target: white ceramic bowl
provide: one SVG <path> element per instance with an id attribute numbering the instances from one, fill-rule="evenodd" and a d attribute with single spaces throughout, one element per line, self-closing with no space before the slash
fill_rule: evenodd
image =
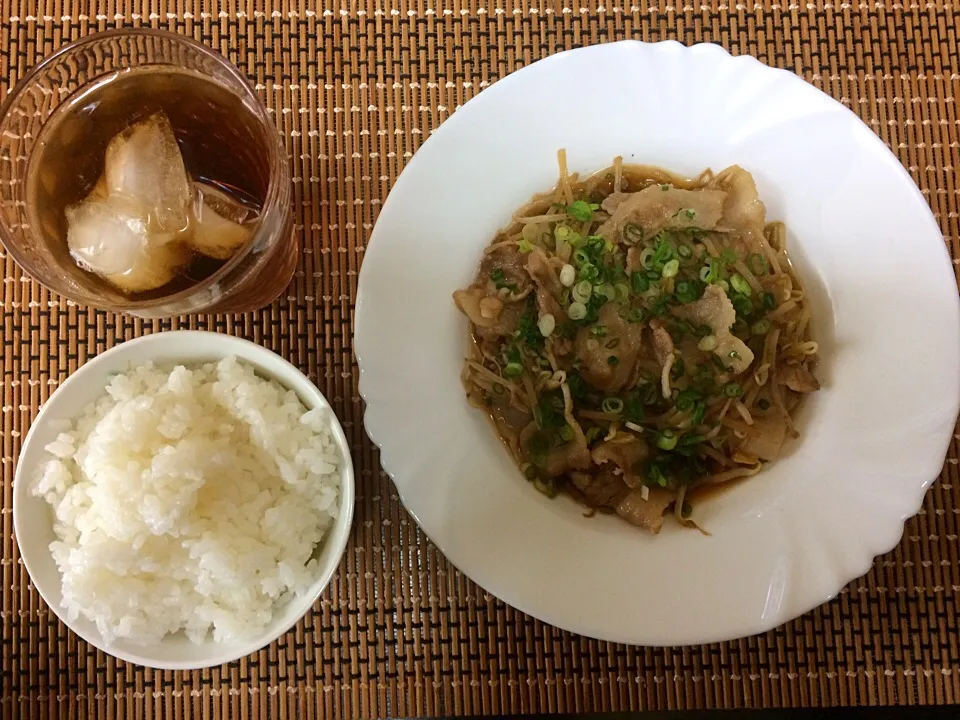
<path id="1" fill-rule="evenodd" d="M 81 617 L 71 622 L 61 604 L 61 576 L 48 548 L 54 539 L 52 511 L 47 503 L 28 492 L 32 477 L 45 459 L 44 447 L 56 437 L 58 421 L 73 420 L 86 405 L 102 396 L 110 376 L 151 361 L 157 364 L 201 364 L 233 355 L 254 367 L 259 376 L 274 380 L 295 391 L 307 409 L 330 407 L 322 394 L 297 368 L 269 350 L 242 339 L 216 333 L 196 331 L 176 331 L 150 335 L 121 344 L 90 360 L 69 378 L 42 407 L 23 445 L 14 481 L 14 527 L 22 559 L 38 592 L 63 622 L 87 642 L 123 660 L 161 669 L 196 669 L 228 663 L 266 646 L 287 631 L 311 608 L 329 582 L 343 555 L 352 521 L 354 502 L 354 477 L 349 444 L 331 409 L 331 430 L 342 456 L 338 518 L 323 541 L 317 576 L 309 591 L 278 608 L 265 631 L 243 643 L 191 643 L 182 632 L 167 636 L 158 644 L 140 645 L 120 640 L 108 646 L 94 624 Z"/>
<path id="2" fill-rule="evenodd" d="M 359 385 L 368 405 L 364 422 L 406 505 L 433 541 L 464 573 L 509 603 L 548 622 L 593 637 L 645 645 L 702 644 L 771 629 L 823 602 L 870 568 L 874 556 L 893 548 L 941 467 L 960 403 L 960 316 L 956 281 L 940 231 L 916 185 L 882 142 L 846 108 L 790 73 L 766 67 L 750 57 L 732 57 L 717 46 L 622 42 L 560 53 L 508 76 L 456 111 L 427 141 L 404 170 L 380 213 L 359 277 L 355 346 L 362 372 Z M 648 536 L 614 517 L 583 518 L 582 508 L 562 497 L 550 502 L 524 480 L 483 416 L 468 406 L 458 377 L 467 348 L 467 321 L 456 311 L 450 295 L 471 281 L 487 243 L 529 197 L 556 184 L 556 149 L 566 148 L 572 171 L 586 172 L 608 166 L 615 155 L 691 175 L 737 163 L 753 173 L 770 218 L 786 221 L 790 253 L 811 296 L 825 388 L 806 403 L 801 438 L 790 455 L 752 479 L 697 506 L 696 519 L 713 533 L 709 538 L 669 523 L 659 536 Z"/>

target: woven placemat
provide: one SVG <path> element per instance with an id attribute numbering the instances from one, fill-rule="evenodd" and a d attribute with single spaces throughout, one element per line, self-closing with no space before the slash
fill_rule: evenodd
<path id="1" fill-rule="evenodd" d="M 348 2 L 330 9 L 296 10 L 259 2 L 105 3 L 93 14 L 89 3 L 56 0 L 30 9 L 15 1 L 0 4 L 0 74 L 9 86 L 29 68 L 65 42 L 101 28 L 148 25 L 187 34 L 219 50 L 246 72 L 272 113 L 290 152 L 303 254 L 294 282 L 280 300 L 258 313 L 239 316 L 204 316 L 152 322 L 78 308 L 34 285 L 3 253 L 0 401 L 2 479 L 2 718 L 94 718 L 345 717 L 718 707 L 960 702 L 960 575 L 958 441 L 954 439 L 945 468 L 897 547 L 831 603 L 765 635 L 735 642 L 683 649 L 641 649 L 594 641 L 554 629 L 508 607 L 467 580 L 427 541 L 403 508 L 364 431 L 351 342 L 357 275 L 377 212 L 402 167 L 430 133 L 464 102 L 509 72 L 560 49 L 619 39 L 710 41 L 795 72 L 850 107 L 893 148 L 929 200 L 957 266 L 960 151 L 958 9 L 938 3 L 744 4 L 625 5 L 511 2 Z M 85 360 L 128 338 L 174 328 L 201 328 L 247 337 L 280 353 L 309 374 L 334 405 L 350 439 L 357 470 L 357 516 L 345 558 L 326 595 L 294 630 L 262 652 L 223 668 L 194 672 L 155 672 L 115 660 L 80 641 L 49 611 L 31 586 L 13 538 L 12 483 L 19 447 L 41 403 Z"/>

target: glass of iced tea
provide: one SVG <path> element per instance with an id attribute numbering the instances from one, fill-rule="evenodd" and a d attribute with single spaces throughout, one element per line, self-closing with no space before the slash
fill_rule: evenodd
<path id="1" fill-rule="evenodd" d="M 144 317 L 159 317 L 189 312 L 242 312 L 256 309 L 274 300 L 289 283 L 298 257 L 291 207 L 291 181 L 284 147 L 268 113 L 240 72 L 219 54 L 189 39 L 160 30 L 126 29 L 96 34 L 67 45 L 34 68 L 10 93 L 0 109 L 0 238 L 12 257 L 38 282 L 76 302 Z"/>

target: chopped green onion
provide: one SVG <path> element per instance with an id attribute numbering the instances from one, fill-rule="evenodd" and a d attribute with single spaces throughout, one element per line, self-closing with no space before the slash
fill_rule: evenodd
<path id="1" fill-rule="evenodd" d="M 572 297 L 576 302 L 585 304 L 591 296 L 593 291 L 593 287 L 591 283 L 585 280 L 578 282 L 573 288 Z"/>
<path id="2" fill-rule="evenodd" d="M 518 243 L 518 248 L 520 252 L 524 253 L 528 253 L 532 251 L 533 247 L 530 241 L 526 239 L 521 239 Z"/>
<path id="3" fill-rule="evenodd" d="M 736 263 L 737 259 L 737 255 L 733 250 L 729 248 L 725 248 L 721 253 L 720 258 L 725 264 L 730 265 Z"/>
<path id="4" fill-rule="evenodd" d="M 767 271 L 767 264 L 764 258 L 759 253 L 752 253 L 747 257 L 746 264 L 750 271 L 756 275 L 764 275 Z"/>
<path id="5" fill-rule="evenodd" d="M 598 337 L 603 337 L 607 335 L 608 329 L 603 325 L 598 324 L 591 328 L 591 333 Z"/>
<path id="6" fill-rule="evenodd" d="M 554 235 L 555 239 L 569 242 L 575 235 L 574 231 L 566 225 L 558 225 L 554 231 Z"/>
<path id="7" fill-rule="evenodd" d="M 516 378 L 523 374 L 523 367 L 520 363 L 516 362 L 511 362 L 506 365 L 503 371 L 504 375 L 509 378 Z"/>
<path id="8" fill-rule="evenodd" d="M 693 208 L 689 208 L 682 211 L 687 218 L 691 220 L 696 217 L 696 212 Z"/>
<path id="9" fill-rule="evenodd" d="M 735 382 L 731 382 L 726 384 L 723 388 L 724 395 L 730 398 L 737 398 L 743 395 L 743 389 L 739 384 Z"/>
<path id="10" fill-rule="evenodd" d="M 569 442 L 573 439 L 574 435 L 573 429 L 568 425 L 564 425 L 559 431 L 560 438 L 565 442 Z"/>
<path id="11" fill-rule="evenodd" d="M 623 319 L 630 323 L 634 324 L 639 323 L 644 321 L 644 311 L 638 308 L 628 308 L 625 306 L 620 308 L 618 315 Z"/>
<path id="12" fill-rule="evenodd" d="M 642 241 L 644 237 L 644 232 L 642 228 L 635 223 L 627 223 L 623 229 L 623 236 L 624 240 L 627 244 L 634 245 Z"/>
<path id="13" fill-rule="evenodd" d="M 618 414 L 622 412 L 624 407 L 624 403 L 621 399 L 614 397 L 606 397 L 601 404 L 601 410 L 605 413 Z"/>
<path id="14" fill-rule="evenodd" d="M 693 426 L 697 426 L 701 424 L 704 418 L 706 410 L 706 405 L 702 402 L 695 403 L 694 411 L 691 417 L 691 423 Z"/>
<path id="15" fill-rule="evenodd" d="M 676 433 L 670 429 L 665 429 L 659 433 L 656 442 L 657 447 L 667 451 L 672 450 L 676 447 L 678 440 Z"/>
<path id="16" fill-rule="evenodd" d="M 604 284 L 594 288 L 597 295 L 604 298 L 609 301 L 612 301 L 616 299 L 616 292 L 613 286 L 609 284 Z"/>
<path id="17" fill-rule="evenodd" d="M 567 313 L 571 320 L 576 320 L 574 321 L 582 320 L 587 314 L 587 308 L 583 303 L 577 302 L 573 302 L 567 309 Z"/>
<path id="18" fill-rule="evenodd" d="M 680 258 L 685 259 L 689 259 L 692 255 L 692 250 L 688 246 L 684 245 L 680 245 L 677 251 Z"/>
<path id="19" fill-rule="evenodd" d="M 769 292 L 766 292 L 761 295 L 761 303 L 764 309 L 770 310 L 774 309 L 777 305 L 776 299 L 773 294 Z"/>
<path id="20" fill-rule="evenodd" d="M 704 352 L 711 352 L 716 349 L 718 342 L 717 338 L 713 335 L 705 335 L 698 343 L 698 349 Z"/>
<path id="21" fill-rule="evenodd" d="M 694 301 L 698 298 L 698 287 L 695 282 L 685 281 L 679 281 L 676 285 L 675 292 L 678 299 L 683 303 L 690 303 Z"/>
<path id="22" fill-rule="evenodd" d="M 661 190 L 665 192 L 670 190 L 670 185 L 668 184 L 661 184 L 660 186 Z"/>
<path id="23" fill-rule="evenodd" d="M 654 253 L 654 265 L 666 263 L 675 257 L 676 253 L 673 243 L 667 240 L 660 240 L 657 244 Z"/>
<path id="24" fill-rule="evenodd" d="M 671 375 L 676 378 L 680 377 L 685 374 L 685 363 L 682 357 L 678 357 L 675 362 L 673 366 L 671 371 Z"/>
<path id="25" fill-rule="evenodd" d="M 710 282 L 712 275 L 712 267 L 709 265 L 704 265 L 700 270 L 698 276 L 701 281 L 706 282 Z"/>
<path id="26" fill-rule="evenodd" d="M 685 391 L 681 391 L 677 398 L 675 405 L 677 410 L 681 412 L 686 412 L 692 409 L 694 404 L 694 399 L 690 395 L 685 393 Z"/>
<path id="27" fill-rule="evenodd" d="M 559 282 L 565 287 L 571 287 L 574 285 L 576 277 L 576 270 L 571 264 L 564 264 L 559 274 Z"/>
<path id="28" fill-rule="evenodd" d="M 745 295 L 734 295 L 731 302 L 735 309 L 738 316 L 746 316 L 752 314 L 754 307 L 750 300 Z"/>
<path id="29" fill-rule="evenodd" d="M 599 427 L 594 426 L 588 429 L 585 434 L 585 439 L 588 444 L 593 442 L 600 434 L 601 431 Z"/>
<path id="30" fill-rule="evenodd" d="M 536 489 L 544 495 L 551 499 L 557 497 L 557 491 L 555 481 L 552 477 L 545 480 L 538 478 L 533 480 L 533 484 Z"/>
<path id="31" fill-rule="evenodd" d="M 668 278 L 676 276 L 679 270 L 679 261 L 676 259 L 672 259 L 667 262 L 664 266 L 662 272 L 662 277 Z"/>
<path id="32" fill-rule="evenodd" d="M 528 465 L 524 471 L 525 478 L 529 480 L 533 480 L 538 477 L 538 472 L 537 468 L 533 465 Z"/>
<path id="33" fill-rule="evenodd" d="M 757 401 L 757 405 L 760 410 L 764 411 L 768 410 L 770 406 L 770 402 L 764 398 L 762 398 Z"/>
<path id="34" fill-rule="evenodd" d="M 539 317 L 538 326 L 540 332 L 543 337 L 549 337 L 553 332 L 556 326 L 556 320 L 553 314 L 547 313 Z"/>
<path id="35" fill-rule="evenodd" d="M 532 411 L 533 418 L 538 428 L 543 429 L 544 425 L 543 411 L 539 406 L 535 406 Z M 534 437 L 539 439 L 542 442 L 543 439 L 535 435 Z"/>
<path id="36" fill-rule="evenodd" d="M 645 268 L 649 270 L 652 266 L 654 261 L 654 251 L 652 247 L 648 247 L 641 251 L 639 260 L 641 265 Z"/>
<path id="37" fill-rule="evenodd" d="M 596 280 L 599 276 L 600 272 L 597 267 L 590 263 L 582 264 L 578 269 L 578 274 L 583 280 L 590 281 Z"/>
<path id="38" fill-rule="evenodd" d="M 668 483 L 667 479 L 663 474 L 659 466 L 652 463 L 648 470 L 648 477 L 651 483 L 658 485 L 661 487 L 666 487 Z"/>
<path id="39" fill-rule="evenodd" d="M 578 266 L 586 265 L 590 265 L 590 255 L 585 251 L 587 250 L 579 249 L 574 252 L 573 258 Z"/>
<path id="40" fill-rule="evenodd" d="M 748 282 L 739 274 L 735 274 L 730 277 L 730 284 L 734 291 L 740 294 L 748 297 L 752 294 L 752 290 Z"/>
<path id="41" fill-rule="evenodd" d="M 726 294 L 730 288 L 729 284 L 726 280 L 720 279 L 715 284 L 722 288 Z"/>
<path id="42" fill-rule="evenodd" d="M 765 319 L 761 319 L 753 324 L 751 330 L 754 335 L 763 335 L 767 333 L 771 328 L 771 324 L 769 320 Z"/>
<path id="43" fill-rule="evenodd" d="M 638 272 L 631 273 L 631 284 L 634 293 L 640 294 L 649 290 L 650 283 L 648 278 L 642 273 Z"/>
<path id="44" fill-rule="evenodd" d="M 617 366 L 619 363 L 619 359 L 616 355 L 612 355 L 608 356 L 607 361 L 608 365 L 613 366 Z"/>
<path id="45" fill-rule="evenodd" d="M 625 283 L 617 283 L 614 287 L 616 295 L 616 300 L 620 302 L 625 302 L 629 300 L 630 294 L 630 286 Z"/>
<path id="46" fill-rule="evenodd" d="M 565 207 L 566 213 L 575 219 L 581 222 L 587 222 L 592 218 L 595 207 L 591 204 L 582 200 L 578 200 Z"/>

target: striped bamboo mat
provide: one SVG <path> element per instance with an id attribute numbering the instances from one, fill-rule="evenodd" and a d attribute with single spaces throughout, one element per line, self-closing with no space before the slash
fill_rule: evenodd
<path id="1" fill-rule="evenodd" d="M 959 8 L 950 4 L 897 2 L 648 4 L 403 0 L 290 6 L 269 2 L 46 2 L 39 7 L 10 0 L 0 3 L 0 74 L 7 89 L 31 66 L 72 38 L 110 27 L 147 25 L 187 34 L 221 51 L 249 76 L 285 138 L 293 170 L 298 227 L 304 250 L 294 281 L 281 299 L 256 314 L 145 321 L 78 308 L 34 285 L 3 253 L 0 304 L 0 469 L 2 473 L 2 718 L 312 718 L 763 706 L 960 703 L 960 575 L 958 439 L 919 516 L 908 522 L 902 542 L 836 600 L 768 634 L 736 642 L 680 649 L 634 648 L 588 640 L 545 625 L 504 605 L 468 581 L 426 540 L 403 509 L 364 432 L 351 341 L 357 275 L 373 223 L 393 181 L 424 139 L 462 103 L 517 68 L 560 49 L 619 39 L 710 41 L 797 73 L 848 106 L 891 146 L 928 198 L 956 265 L 960 256 Z M 41 602 L 18 558 L 11 512 L 12 480 L 20 444 L 40 404 L 84 361 L 122 340 L 173 328 L 202 328 L 244 336 L 275 350 L 306 371 L 332 401 L 352 443 L 359 487 L 356 520 L 347 554 L 330 589 L 307 617 L 276 644 L 237 663 L 203 672 L 159 672 L 118 662 L 76 639 Z"/>

